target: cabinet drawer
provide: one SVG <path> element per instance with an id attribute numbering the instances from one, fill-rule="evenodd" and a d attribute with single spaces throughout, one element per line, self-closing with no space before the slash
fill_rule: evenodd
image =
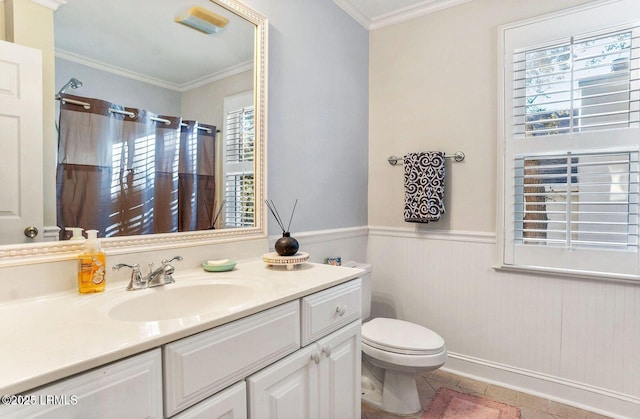
<path id="1" fill-rule="evenodd" d="M 294 351 L 300 347 L 300 326 L 299 303 L 297 300 L 166 345 L 163 349 L 165 373 L 165 415 L 170 416 L 225 388 Z"/>
<path id="2" fill-rule="evenodd" d="M 100 416 L 107 418 L 162 418 L 162 373 L 161 354 L 158 348 L 75 376 L 38 389 L 26 396 L 29 405 L 0 405 L 0 418 L 88 418 Z"/>
<path id="3" fill-rule="evenodd" d="M 301 302 L 302 322 L 302 345 L 304 346 L 359 318 L 361 313 L 361 280 L 357 279 L 347 283 L 333 287 L 324 291 L 319 292 L 303 298 Z"/>

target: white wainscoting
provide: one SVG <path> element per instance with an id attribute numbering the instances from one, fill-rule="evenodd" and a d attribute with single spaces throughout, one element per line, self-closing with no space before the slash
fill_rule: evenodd
<path id="1" fill-rule="evenodd" d="M 437 332 L 445 339 L 450 356 L 445 368 L 457 373 L 538 395 L 614 417 L 640 418 L 640 284 L 518 273 L 495 270 L 496 252 L 495 234 L 441 231 L 416 228 L 369 227 L 368 260 L 372 263 L 373 299 L 373 315 L 392 316 L 421 324 Z"/>

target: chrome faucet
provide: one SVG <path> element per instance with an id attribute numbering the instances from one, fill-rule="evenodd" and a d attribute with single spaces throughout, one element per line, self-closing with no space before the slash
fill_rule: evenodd
<path id="1" fill-rule="evenodd" d="M 130 281 L 126 289 L 128 291 L 143 289 L 147 288 L 147 281 L 143 278 L 139 268 L 139 264 L 134 264 L 132 265 L 121 263 L 113 266 L 112 270 L 117 271 L 123 267 L 127 267 L 132 269 Z"/>
<path id="2" fill-rule="evenodd" d="M 140 270 L 139 264 L 132 264 L 132 265 L 121 263 L 113 266 L 113 270 L 116 271 L 123 267 L 127 267 L 131 269 L 131 278 L 126 290 L 128 291 L 144 289 L 151 287 L 163 286 L 164 285 L 174 283 L 175 281 L 172 276 L 175 271 L 175 267 L 170 264 L 175 260 L 180 261 L 184 258 L 180 256 L 176 256 L 170 259 L 165 259 L 161 261 L 162 265 L 153 271 L 153 263 L 149 263 L 150 271 L 147 276 L 143 277 Z"/>
<path id="3" fill-rule="evenodd" d="M 153 263 L 149 263 L 150 271 L 146 278 L 148 287 L 152 287 L 161 286 L 168 284 L 174 283 L 175 281 L 172 276 L 175 271 L 175 267 L 170 263 L 175 260 L 180 261 L 184 258 L 180 256 L 176 256 L 170 259 L 165 259 L 161 261 L 161 266 L 154 270 L 153 269 Z"/>

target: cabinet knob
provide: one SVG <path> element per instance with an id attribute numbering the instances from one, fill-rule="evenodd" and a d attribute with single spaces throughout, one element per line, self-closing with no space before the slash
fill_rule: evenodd
<path id="1" fill-rule="evenodd" d="M 325 345 L 322 349 L 322 351 L 328 359 L 328 356 L 329 358 L 332 352 L 332 349 L 330 345 Z"/>
<path id="2" fill-rule="evenodd" d="M 347 309 L 347 305 L 343 304 L 337 306 L 336 311 L 337 312 L 339 316 L 343 316 L 346 313 Z"/>
<path id="3" fill-rule="evenodd" d="M 319 364 L 320 360 L 320 354 L 317 352 L 315 352 L 315 353 L 311 355 L 311 359 L 315 362 L 316 365 Z"/>

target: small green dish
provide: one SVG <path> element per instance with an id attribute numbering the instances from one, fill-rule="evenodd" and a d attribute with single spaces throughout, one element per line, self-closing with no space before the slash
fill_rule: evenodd
<path id="1" fill-rule="evenodd" d="M 236 265 L 236 262 L 232 261 L 227 262 L 229 263 L 223 264 L 218 264 L 214 265 L 203 262 L 202 265 L 203 269 L 209 272 L 222 272 L 229 271 L 233 270 Z"/>

